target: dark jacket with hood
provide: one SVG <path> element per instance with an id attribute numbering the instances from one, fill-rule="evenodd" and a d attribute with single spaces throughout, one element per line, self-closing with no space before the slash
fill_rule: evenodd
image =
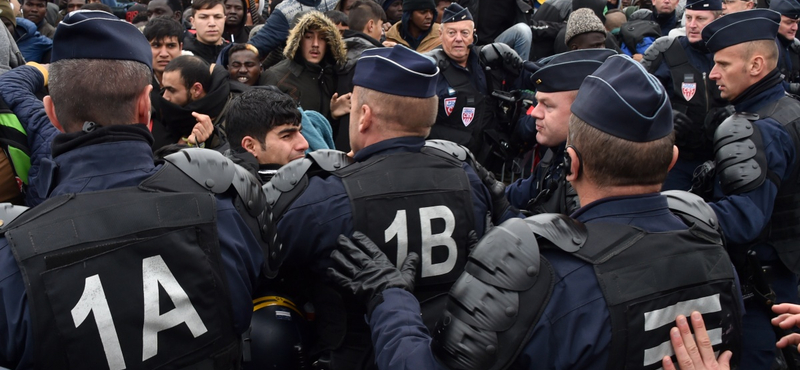
<path id="1" fill-rule="evenodd" d="M 354 86 L 352 82 L 356 63 L 364 51 L 373 48 L 384 47 L 379 41 L 362 32 L 351 30 L 345 30 L 343 35 L 346 48 L 346 62 L 339 74 L 337 91 L 340 96 L 353 91 Z M 343 151 L 349 151 L 349 113 L 339 119 L 338 127 L 334 124 L 334 131 L 336 134 L 334 137 L 336 148 Z"/>
<path id="2" fill-rule="evenodd" d="M 228 71 L 217 64 L 212 71 L 210 88 L 204 97 L 190 102 L 184 106 L 179 106 L 166 100 L 157 92 L 151 95 L 154 113 L 152 119 L 152 133 L 155 139 L 153 148 L 157 149 L 169 144 L 175 144 L 182 138 L 190 135 L 198 120 L 192 116 L 192 112 L 196 112 L 209 115 L 216 126 L 221 125 L 219 121 L 232 94 L 239 93 L 244 90 L 243 84 L 230 80 Z M 223 144 L 219 130 L 215 130 L 214 134 L 205 142 L 207 148 L 216 148 Z"/>
<path id="3" fill-rule="evenodd" d="M 290 32 L 284 52 L 286 59 L 262 73 L 260 84 L 277 86 L 281 91 L 288 94 L 306 110 L 312 110 L 323 114 L 327 119 L 331 120 L 330 104 L 331 96 L 336 92 L 337 82 L 336 70 L 346 62 L 346 55 L 344 43 L 334 23 L 318 11 L 310 11 L 301 17 L 294 28 Z M 324 58 L 319 64 L 310 63 L 303 58 L 300 46 L 304 33 L 310 29 L 322 29 L 327 45 Z"/>
<path id="4" fill-rule="evenodd" d="M 50 56 L 50 52 L 52 48 L 52 40 L 44 36 L 39 33 L 35 24 L 27 19 L 16 17 L 17 24 L 14 38 L 21 53 L 26 61 L 31 61 L 41 63 L 45 63 L 49 62 Z"/>

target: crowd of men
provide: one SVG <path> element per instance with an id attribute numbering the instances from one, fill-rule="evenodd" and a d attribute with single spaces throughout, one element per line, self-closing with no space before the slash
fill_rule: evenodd
<path id="1" fill-rule="evenodd" d="M 672 0 L 483 0 L 152 0 L 139 3 L 29 0 L 0 0 L 0 103 L 0 237 L 0 369 L 200 368 L 205 369 L 615 369 L 800 369 L 800 96 L 800 0 Z"/>

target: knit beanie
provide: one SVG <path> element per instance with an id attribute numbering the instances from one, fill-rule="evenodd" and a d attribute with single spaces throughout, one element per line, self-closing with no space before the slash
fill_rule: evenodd
<path id="1" fill-rule="evenodd" d="M 434 0 L 403 0 L 403 12 L 409 11 L 431 9 L 436 9 L 436 5 Z"/>
<path id="2" fill-rule="evenodd" d="M 592 10 L 587 8 L 581 8 L 572 12 L 568 19 L 566 28 L 565 41 L 568 44 L 573 37 L 590 32 L 598 32 L 605 35 L 606 31 L 602 22 Z"/>
<path id="3" fill-rule="evenodd" d="M 393 4 L 398 1 L 403 1 L 401 0 L 386 0 L 382 3 L 382 7 L 384 11 L 388 11 L 388 8 Z"/>
<path id="4" fill-rule="evenodd" d="M 9 1 L 7 0 L 0 0 L 0 17 L 8 19 L 16 28 L 16 19 L 14 14 L 14 10 L 13 10 Z"/>

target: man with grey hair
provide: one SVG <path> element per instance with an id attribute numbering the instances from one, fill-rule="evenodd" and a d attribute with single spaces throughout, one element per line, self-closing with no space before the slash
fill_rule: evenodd
<path id="1" fill-rule="evenodd" d="M 25 125 L 33 152 L 29 200 L 34 204 L 48 198 L 40 206 L 27 210 L 6 206 L 0 213 L 4 232 L 0 244 L 0 339 L 0 368 L 121 368 L 192 367 L 227 369 L 240 360 L 240 335 L 248 328 L 252 312 L 252 292 L 260 275 L 265 271 L 263 251 L 267 244 L 252 231 L 264 203 L 236 189 L 244 189 L 258 197 L 259 183 L 253 176 L 212 150 L 192 149 L 165 158 L 166 164 L 154 164 L 151 149 L 153 139 L 149 131 L 152 55 L 146 38 L 133 26 L 104 11 L 73 12 L 59 25 L 50 68 L 37 65 L 20 67 L 0 77 L 0 95 Z M 40 101 L 33 95 L 48 82 L 50 95 Z"/>

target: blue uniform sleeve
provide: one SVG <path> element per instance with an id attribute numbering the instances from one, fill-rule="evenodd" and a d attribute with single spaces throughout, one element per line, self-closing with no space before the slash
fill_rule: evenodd
<path id="1" fill-rule="evenodd" d="M 436 361 L 430 348 L 431 338 L 421 318 L 421 310 L 418 302 L 412 294 L 402 289 L 392 288 L 383 292 L 384 302 L 377 306 L 374 310 L 369 321 L 378 369 L 384 370 L 417 370 L 424 369 L 428 370 L 447 369 Z"/>
<path id="2" fill-rule="evenodd" d="M 46 114 L 42 103 L 34 94 L 44 86 L 44 77 L 39 70 L 31 66 L 21 66 L 0 76 L 0 96 L 11 109 L 27 132 L 28 144 L 31 154 L 31 167 L 29 171 L 29 187 L 26 196 L 26 204 L 31 207 L 37 205 L 46 199 L 47 194 L 41 194 L 36 185 L 42 160 L 50 157 L 52 140 L 59 132 L 52 124 Z"/>
<path id="3" fill-rule="evenodd" d="M 265 57 L 273 50 L 280 45 L 280 43 L 288 38 L 290 25 L 284 14 L 280 9 L 276 9 L 270 16 L 265 24 L 249 42 L 257 48 L 261 57 Z"/>
<path id="4" fill-rule="evenodd" d="M 233 206 L 232 199 L 227 196 L 218 196 L 217 209 L 218 220 L 217 222 L 221 257 L 230 291 L 234 322 L 236 332 L 240 334 L 245 332 L 249 327 L 253 310 L 252 306 L 253 292 L 259 277 L 264 260 L 260 245 L 240 215 Z"/>
<path id="5" fill-rule="evenodd" d="M 766 179 L 758 188 L 742 194 L 722 196 L 721 189 L 718 184 L 715 193 L 717 201 L 710 203 L 717 216 L 726 239 L 733 244 L 746 244 L 756 239 L 770 220 L 778 190 L 777 185 Z M 785 180 L 789 174 L 791 165 L 795 160 L 795 150 L 790 135 L 778 123 L 771 119 L 763 119 L 755 123 L 761 130 L 766 157 L 769 170 L 780 178 Z"/>
<path id="6" fill-rule="evenodd" d="M 507 200 L 509 200 L 510 204 L 519 209 L 523 209 L 527 207 L 528 202 L 538 194 L 538 190 L 536 188 L 536 183 L 537 173 L 535 172 L 526 178 L 518 180 L 506 187 L 505 191 Z M 539 167 L 535 170 L 538 171 Z"/>
<path id="7" fill-rule="evenodd" d="M 0 242 L 0 313 L 2 317 L 0 321 L 0 367 L 23 369 L 32 367 L 33 348 L 32 335 L 32 325 L 30 319 L 24 282 L 10 247 L 4 238 Z"/>

